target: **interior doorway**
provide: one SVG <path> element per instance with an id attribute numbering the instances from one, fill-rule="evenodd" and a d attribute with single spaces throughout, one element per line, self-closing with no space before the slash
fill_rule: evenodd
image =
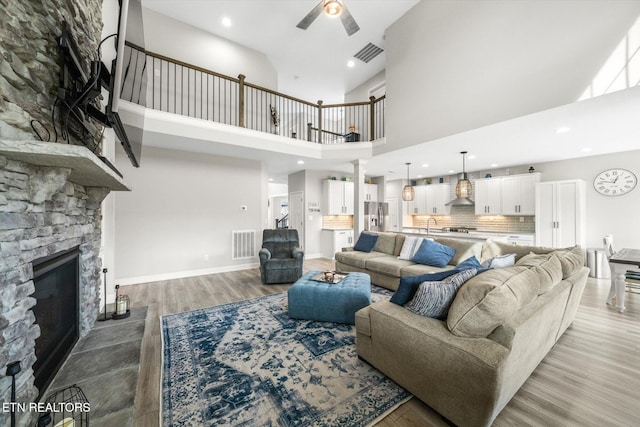
<path id="1" fill-rule="evenodd" d="M 299 239 L 300 243 L 300 247 L 304 249 L 304 228 L 304 192 L 300 191 L 298 192 L 293 192 L 289 193 L 289 228 L 298 230 Z"/>

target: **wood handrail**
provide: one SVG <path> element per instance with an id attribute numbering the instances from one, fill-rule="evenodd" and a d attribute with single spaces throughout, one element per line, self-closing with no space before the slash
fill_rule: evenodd
<path id="1" fill-rule="evenodd" d="M 145 49 L 135 44 L 125 40 L 126 45 L 132 48 L 155 58 L 169 62 L 209 74 L 238 83 L 240 83 L 240 79 L 226 75 L 201 67 L 156 53 Z M 244 86 L 249 87 L 291 100 L 313 107 L 318 107 L 318 103 L 314 103 L 281 93 L 265 87 L 244 81 Z M 370 101 L 364 101 L 362 102 L 357 102 L 337 104 L 331 104 L 323 105 L 323 108 L 347 107 L 368 105 Z M 377 102 L 385 98 L 386 94 L 375 100 Z"/>

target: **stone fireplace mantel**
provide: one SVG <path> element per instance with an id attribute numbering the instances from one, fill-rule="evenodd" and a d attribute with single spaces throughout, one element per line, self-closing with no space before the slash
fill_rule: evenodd
<path id="1" fill-rule="evenodd" d="M 30 164 L 41 166 L 65 168 L 70 169 L 69 181 L 86 187 L 102 187 L 114 191 L 130 191 L 131 189 L 120 177 L 95 155 L 84 146 L 38 141 L 32 141 L 0 140 L 0 156 Z"/>
<path id="2" fill-rule="evenodd" d="M 102 201 L 110 191 L 131 191 L 129 187 L 117 173 L 84 146 L 38 141 L 0 139 L 0 367 L 15 361 L 20 362 L 21 370 L 16 377 L 17 402 L 34 402 L 43 391 L 35 387 L 33 366 L 39 356 L 35 351 L 35 343 L 42 333 L 33 309 L 37 302 L 33 295 L 36 290 L 33 266 L 42 260 L 74 248 L 78 249 L 78 325 L 80 337 L 86 335 L 93 326 L 99 314 L 102 286 L 102 261 L 100 252 L 102 243 Z M 2 371 L 0 375 L 0 401 L 8 402 L 11 392 L 11 379 Z M 33 425 L 35 413 L 18 413 L 18 426 Z"/>

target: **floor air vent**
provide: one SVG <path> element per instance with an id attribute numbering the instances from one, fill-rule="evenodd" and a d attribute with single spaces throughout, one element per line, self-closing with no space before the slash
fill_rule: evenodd
<path id="1" fill-rule="evenodd" d="M 354 57 L 366 63 L 370 62 L 374 58 L 384 51 L 378 46 L 377 46 L 372 43 L 368 43 L 367 45 L 354 55 Z"/>
<path id="2" fill-rule="evenodd" d="M 256 230 L 234 230 L 232 233 L 232 260 L 251 258 L 255 256 L 256 238 Z"/>

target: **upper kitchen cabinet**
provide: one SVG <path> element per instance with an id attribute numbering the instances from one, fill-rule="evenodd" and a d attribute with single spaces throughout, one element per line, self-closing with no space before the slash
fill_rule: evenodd
<path id="1" fill-rule="evenodd" d="M 407 215 L 422 215 L 427 214 L 427 185 L 420 185 L 418 186 L 414 186 L 414 199 L 407 202 Z"/>
<path id="2" fill-rule="evenodd" d="M 501 182 L 500 178 L 488 178 L 484 179 L 479 179 L 474 181 L 475 199 L 475 215 L 497 215 L 501 214 L 501 205 L 502 197 Z"/>
<path id="3" fill-rule="evenodd" d="M 450 184 L 435 184 L 426 186 L 426 214 L 445 215 L 449 215 L 451 208 L 445 205 L 452 199 Z"/>
<path id="4" fill-rule="evenodd" d="M 348 181 L 326 180 L 323 183 L 323 203 L 322 207 L 323 215 L 354 215 L 354 183 Z"/>
<path id="5" fill-rule="evenodd" d="M 585 184 L 583 180 L 563 180 L 565 181 L 543 182 L 536 184 L 536 200 L 535 219 L 536 245 L 551 247 L 567 247 L 579 244 L 584 248 L 585 240 Z"/>
<path id="6" fill-rule="evenodd" d="M 501 178 L 501 195 L 502 199 L 501 206 L 501 213 L 504 215 L 526 215 L 530 216 L 535 215 L 535 193 L 536 183 L 540 182 L 541 173 L 531 173 L 529 174 L 509 176 Z"/>
<path id="7" fill-rule="evenodd" d="M 376 184 L 366 184 L 365 182 L 364 186 L 365 196 L 364 200 L 366 201 L 373 202 L 377 202 L 378 200 L 378 185 Z"/>

